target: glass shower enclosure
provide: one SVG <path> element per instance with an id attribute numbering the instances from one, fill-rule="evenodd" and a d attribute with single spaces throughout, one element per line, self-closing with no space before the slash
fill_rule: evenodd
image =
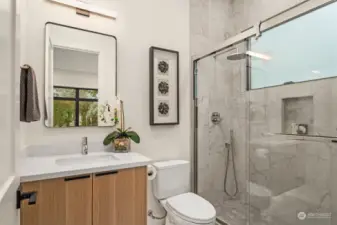
<path id="1" fill-rule="evenodd" d="M 331 3 L 295 19 L 264 32 L 261 38 L 249 37 L 194 61 L 195 121 L 194 176 L 195 192 L 213 204 L 217 212 L 217 220 L 220 224 L 237 225 L 337 225 L 337 176 L 337 135 L 337 63 L 337 51 L 331 51 L 335 48 L 336 32 L 327 25 L 333 17 L 337 22 L 337 3 Z M 314 31 L 319 34 L 310 36 Z M 298 26 L 303 28 L 297 31 Z"/>

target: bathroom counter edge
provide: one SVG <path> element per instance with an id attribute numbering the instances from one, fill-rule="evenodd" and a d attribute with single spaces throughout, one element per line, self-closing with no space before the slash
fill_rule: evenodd
<path id="1" fill-rule="evenodd" d="M 23 158 L 20 162 L 18 168 L 18 174 L 20 178 L 21 183 L 28 182 L 50 179 L 75 176 L 87 174 L 127 169 L 146 166 L 153 163 L 154 161 L 138 153 L 131 152 L 133 153 L 126 153 L 114 154 L 120 158 L 119 161 L 110 161 L 87 163 L 71 165 L 58 165 L 55 161 L 60 158 L 79 156 L 77 155 L 64 155 L 41 157 L 31 157 Z"/>

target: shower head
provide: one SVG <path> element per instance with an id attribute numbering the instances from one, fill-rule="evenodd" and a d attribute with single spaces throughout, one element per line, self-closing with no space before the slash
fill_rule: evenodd
<path id="1" fill-rule="evenodd" d="M 249 56 L 254 58 L 255 59 L 263 60 L 268 61 L 272 59 L 272 57 L 268 55 L 256 52 L 251 51 L 247 51 L 243 53 L 241 53 L 237 52 L 228 56 L 227 55 L 227 60 L 235 61 L 244 59 L 248 57 Z"/>
<path id="2" fill-rule="evenodd" d="M 272 57 L 268 55 L 252 51 L 248 51 L 242 52 L 240 53 L 238 48 L 236 47 L 228 49 L 214 53 L 213 57 L 215 58 L 219 57 L 218 56 L 231 51 L 236 50 L 236 52 L 231 54 L 227 56 L 227 60 L 234 61 L 242 60 L 247 58 L 248 57 L 254 57 L 252 58 L 268 61 L 272 59 Z"/>
<path id="3" fill-rule="evenodd" d="M 245 59 L 247 56 L 247 54 L 245 53 L 236 53 L 229 55 L 228 57 L 227 55 L 227 60 L 234 61 Z"/>

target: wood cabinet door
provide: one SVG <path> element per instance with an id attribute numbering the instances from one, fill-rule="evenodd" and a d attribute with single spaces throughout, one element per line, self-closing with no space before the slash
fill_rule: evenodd
<path id="1" fill-rule="evenodd" d="M 111 172 L 106 172 L 94 174 L 93 179 L 93 225 L 117 225 L 116 214 L 116 191 L 115 193 L 116 188 L 116 184 L 118 171 L 109 171 Z"/>
<path id="2" fill-rule="evenodd" d="M 53 180 L 48 180 L 33 182 L 22 183 L 22 192 L 37 192 L 36 205 L 29 205 L 27 200 L 21 202 L 20 219 L 22 225 L 58 225 L 65 224 L 65 184 L 64 179 L 51 179 Z"/>
<path id="3" fill-rule="evenodd" d="M 33 191 L 37 193 L 36 205 L 29 205 L 27 199 L 21 203 L 21 216 L 20 220 L 22 225 L 92 225 L 92 179 L 91 175 L 87 175 L 83 176 L 67 178 L 54 179 L 32 182 L 22 183 L 22 192 L 29 192 Z"/>
<path id="4" fill-rule="evenodd" d="M 85 175 L 77 177 L 69 178 L 65 178 L 65 198 L 66 220 L 66 225 L 92 225 L 92 175 Z"/>
<path id="5" fill-rule="evenodd" d="M 117 207 L 116 210 L 117 221 L 117 225 L 147 225 L 147 167 L 138 167 L 140 168 L 126 169 L 122 170 L 118 172 L 116 183 L 116 190 L 115 199 Z"/>

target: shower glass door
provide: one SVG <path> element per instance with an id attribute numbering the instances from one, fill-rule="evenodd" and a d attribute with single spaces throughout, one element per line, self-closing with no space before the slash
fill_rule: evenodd
<path id="1" fill-rule="evenodd" d="M 337 105 L 337 67 L 336 37 L 336 29 L 329 26 L 330 22 L 337 19 L 337 3 L 332 3 L 274 28 L 263 33 L 259 39 L 251 38 L 249 50 L 260 57 L 250 57 L 249 109 L 249 179 L 248 183 L 250 203 L 250 224 L 279 225 L 337 225 L 336 217 L 337 207 L 337 142 Z"/>
<path id="2" fill-rule="evenodd" d="M 336 139 L 336 134 L 329 131 L 329 127 L 333 126 L 335 119 L 333 115 L 337 115 L 337 108 L 334 103 L 334 96 L 337 96 L 337 77 L 326 80 L 321 80 L 249 91 L 249 172 L 250 224 L 277 225 L 328 225 L 337 224 L 335 220 L 337 183 L 335 175 L 337 174 L 336 157 L 337 144 L 332 141 Z M 325 133 L 324 137 L 318 133 Z"/>
<path id="3" fill-rule="evenodd" d="M 205 198 L 215 206 L 219 220 L 231 224 L 246 225 L 248 208 L 246 191 L 247 169 L 247 157 L 246 153 L 248 124 L 247 112 L 248 106 L 246 102 L 246 59 L 245 54 L 247 47 L 246 41 L 221 52 L 198 61 L 197 66 L 196 86 L 198 102 L 198 111 L 197 115 L 198 123 L 197 134 L 198 132 L 197 145 L 197 186 L 198 194 Z"/>

